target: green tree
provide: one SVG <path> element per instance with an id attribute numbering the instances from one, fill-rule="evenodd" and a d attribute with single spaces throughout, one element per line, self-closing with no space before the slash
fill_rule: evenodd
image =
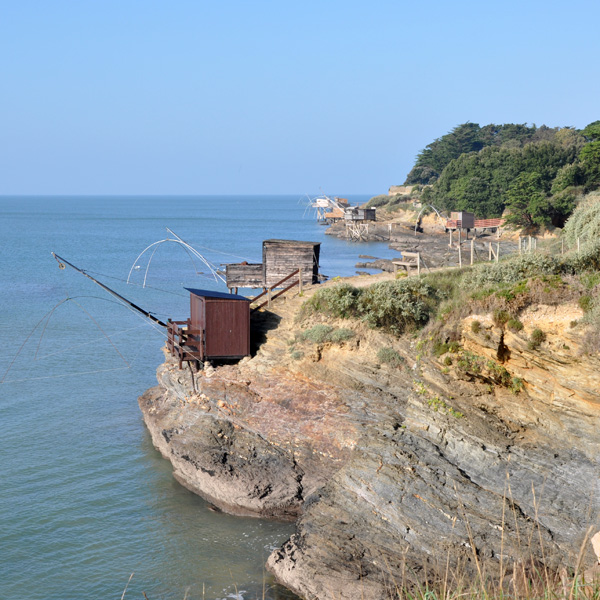
<path id="1" fill-rule="evenodd" d="M 579 154 L 579 158 L 585 179 L 585 184 L 588 189 L 594 189 L 600 185 L 600 140 L 596 141 L 592 141 L 584 146 Z"/>
<path id="2" fill-rule="evenodd" d="M 599 121 L 595 121 L 587 125 L 581 132 L 583 136 L 590 140 L 596 140 L 600 139 L 600 119 Z"/>
<path id="3" fill-rule="evenodd" d="M 506 220 L 515 225 L 523 227 L 533 227 L 536 223 L 535 217 L 539 211 L 539 207 L 543 205 L 545 201 L 545 194 L 543 190 L 543 180 L 541 175 L 536 172 L 530 172 L 520 174 L 506 192 L 506 207 L 510 212 Z"/>

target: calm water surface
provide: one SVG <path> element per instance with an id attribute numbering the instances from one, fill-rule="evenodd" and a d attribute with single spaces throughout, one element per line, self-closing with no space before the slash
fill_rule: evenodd
<path id="1" fill-rule="evenodd" d="M 71 269 L 60 270 L 49 252 L 53 251 L 90 273 L 128 298 L 162 318 L 188 318 L 189 298 L 183 286 L 225 290 L 175 243 L 161 244 L 151 260 L 146 288 L 124 283 L 136 258 L 148 245 L 167 237 L 167 226 L 216 264 L 244 260 L 261 262 L 262 239 L 282 238 L 321 241 L 321 271 L 329 276 L 353 274 L 358 255 L 393 256 L 384 244 L 354 244 L 326 236 L 296 196 L 228 197 L 0 198 L 0 306 L 0 423 L 2 427 L 0 454 L 0 599 L 61 600 L 88 598 L 120 598 L 133 572 L 125 598 L 141 598 L 143 590 L 150 599 L 293 598 L 288 592 L 274 585 L 262 568 L 270 551 L 288 538 L 293 525 L 231 516 L 209 511 L 205 502 L 173 481 L 170 465 L 154 450 L 141 418 L 136 398 L 155 383 L 155 369 L 162 360 L 163 333 L 118 304 L 99 287 Z M 134 285 L 143 282 L 144 269 L 132 272 Z M 351 197 L 351 202 L 363 202 L 367 197 Z"/>

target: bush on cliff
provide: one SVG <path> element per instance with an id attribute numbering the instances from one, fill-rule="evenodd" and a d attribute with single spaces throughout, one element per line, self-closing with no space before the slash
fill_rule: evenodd
<path id="1" fill-rule="evenodd" d="M 371 327 L 380 328 L 398 335 L 408 329 L 419 327 L 426 323 L 436 303 L 435 293 L 432 287 L 417 278 L 408 279 L 382 282 L 363 288 L 355 288 L 346 284 L 342 284 L 320 290 L 303 305 L 300 315 L 301 319 L 311 314 L 321 313 L 331 317 L 344 319 L 355 318 L 364 321 Z"/>
<path id="2" fill-rule="evenodd" d="M 309 314 L 322 313 L 332 317 L 346 319 L 355 315 L 357 298 L 360 293 L 359 289 L 348 284 L 343 283 L 334 286 L 318 290 L 308 301 L 303 304 L 301 311 L 300 316 L 303 317 Z"/>
<path id="3" fill-rule="evenodd" d="M 431 296 L 433 292 L 432 288 L 417 278 L 409 278 L 407 279 L 378 283 L 363 289 L 357 300 L 357 310 L 360 317 L 372 327 L 379 328 L 398 334 L 410 329 L 424 325 L 428 320 L 433 304 Z"/>
<path id="4" fill-rule="evenodd" d="M 565 224 L 563 231 L 564 238 L 570 247 L 573 248 L 577 246 L 577 239 L 579 239 L 581 244 L 593 243 L 600 239 L 600 192 L 594 192 L 587 195 L 580 203 Z"/>

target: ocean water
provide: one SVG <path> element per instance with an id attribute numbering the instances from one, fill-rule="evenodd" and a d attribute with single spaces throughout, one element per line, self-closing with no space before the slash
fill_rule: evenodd
<path id="1" fill-rule="evenodd" d="M 280 238 L 321 241 L 321 271 L 329 276 L 354 274 L 359 253 L 389 258 L 395 254 L 383 243 L 357 244 L 327 236 L 298 196 L 205 196 L 197 197 L 0 197 L 0 212 L 0 398 L 0 599 L 61 600 L 88 598 L 122 598 L 140 598 L 158 599 L 293 598 L 290 593 L 275 585 L 263 569 L 267 557 L 294 530 L 292 524 L 236 517 L 210 511 L 205 502 L 173 481 L 170 465 L 154 450 L 137 406 L 137 397 L 156 384 L 155 370 L 162 360 L 163 331 L 121 305 L 91 281 L 70 268 L 61 270 L 51 255 L 53 251 L 160 318 L 185 319 L 189 314 L 189 298 L 184 286 L 226 291 L 203 263 L 172 242 L 151 245 L 168 237 L 167 226 L 215 265 L 243 260 L 261 262 L 263 239 Z M 137 257 L 149 246 L 138 269 L 132 269 Z M 355 196 L 350 202 L 364 202 L 368 197 Z"/>

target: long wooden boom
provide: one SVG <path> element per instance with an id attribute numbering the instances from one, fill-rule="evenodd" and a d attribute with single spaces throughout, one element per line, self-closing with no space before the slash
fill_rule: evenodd
<path id="1" fill-rule="evenodd" d="M 162 327 L 167 328 L 167 325 L 149 312 L 143 309 L 119 294 L 84 271 L 53 252 L 50 252 L 62 268 L 67 265 L 79 272 L 91 280 L 112 295 L 128 305 Z"/>

